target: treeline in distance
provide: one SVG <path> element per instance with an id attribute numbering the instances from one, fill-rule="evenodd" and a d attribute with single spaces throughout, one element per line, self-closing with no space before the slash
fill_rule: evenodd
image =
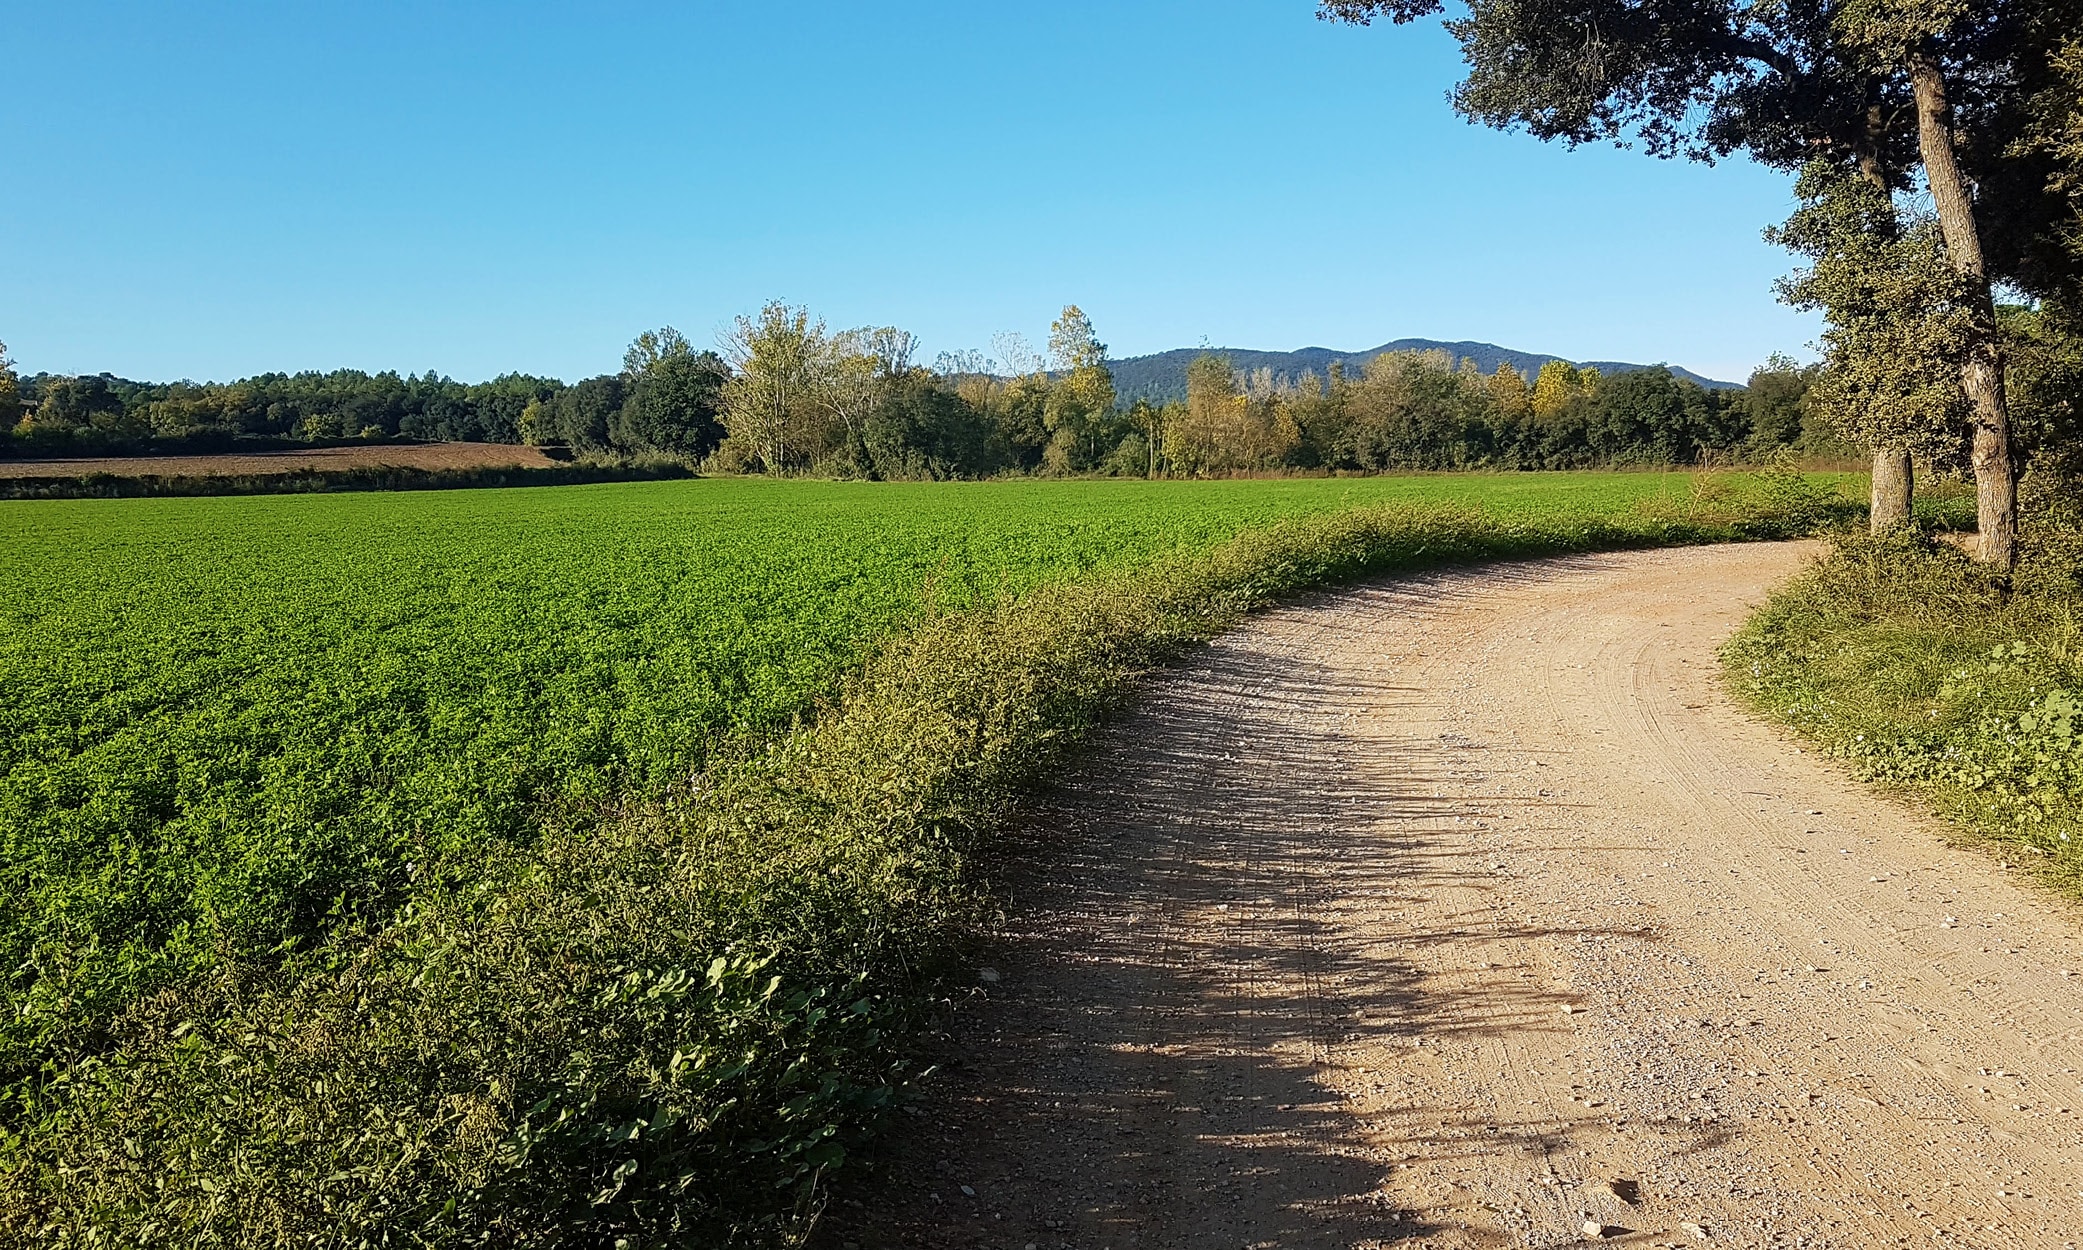
<path id="1" fill-rule="evenodd" d="M 671 327 L 639 335 L 618 371 L 573 383 L 516 373 L 471 385 L 439 376 L 354 371 L 262 375 L 230 383 L 140 383 L 109 376 L 0 375 L 0 411 L 18 410 L 6 447 L 12 456 L 101 454 L 270 440 L 295 443 L 406 439 L 537 444 L 587 458 L 671 457 L 717 472 L 761 472 L 916 480 L 1007 475 L 1217 476 L 1287 472 L 1570 468 L 1752 458 L 1784 448 L 1827 455 L 1848 452 L 1809 414 L 1809 370 L 1780 358 L 1755 372 L 1747 389 L 1708 390 L 1659 368 L 1604 376 L 1554 361 L 1530 379 L 1506 365 L 1489 374 L 1440 352 L 1385 353 L 1358 371 L 1287 381 L 1239 372 L 1213 352 L 1193 362 L 1184 403 L 1118 402 L 1104 347 L 1083 311 L 1068 306 L 1053 326 L 1045 355 L 1016 335 L 998 335 L 992 352 L 943 353 L 930 367 L 916 363 L 917 339 L 891 326 L 832 331 L 806 310 L 776 303 L 737 321 L 716 350 L 699 350 Z"/>

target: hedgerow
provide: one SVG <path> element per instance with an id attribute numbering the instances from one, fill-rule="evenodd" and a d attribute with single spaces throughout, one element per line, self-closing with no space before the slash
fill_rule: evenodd
<path id="1" fill-rule="evenodd" d="M 0 1225 L 12 1241 L 43 1245 L 557 1247 L 758 1244 L 791 1240 L 814 1214 L 824 1179 L 873 1128 L 907 1078 L 906 1035 L 945 983 L 948 959 L 980 915 L 971 861 L 1013 804 L 1150 669 L 1258 607 L 1301 589 L 1441 563 L 1785 533 L 1799 507 L 1756 495 L 1617 519 L 1508 520 L 1455 509 L 1367 509 L 1308 517 L 1248 533 L 1216 549 L 931 616 L 877 651 L 796 731 L 715 750 L 689 786 L 604 819 L 572 819 L 529 842 L 494 845 L 474 872 L 428 884 L 394 917 L 339 928 L 307 948 L 224 960 L 127 1008 L 95 1042 L 58 1055 L 12 1089 L 0 1143 Z"/>

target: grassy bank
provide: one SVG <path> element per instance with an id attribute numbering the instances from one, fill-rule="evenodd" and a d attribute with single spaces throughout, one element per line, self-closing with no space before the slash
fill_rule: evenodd
<path id="1" fill-rule="evenodd" d="M 948 566 L 904 564 L 914 608 L 875 616 L 815 669 L 786 714 L 708 739 L 670 785 L 604 788 L 601 801 L 547 809 L 523 836 L 480 839 L 442 872 L 417 859 L 376 857 L 392 902 L 334 913 L 271 947 L 219 946 L 116 1004 L 91 1029 L 54 1027 L 29 1040 L 35 1066 L 15 1069 L 0 1146 L 0 1217 L 14 1238 L 55 1244 L 565 1246 L 755 1243 L 787 1237 L 902 1081 L 905 1030 L 932 1001 L 941 962 L 974 917 L 967 859 L 1007 810 L 1145 671 L 1259 606 L 1306 587 L 1450 562 L 1775 534 L 1822 519 L 1841 506 L 1789 475 L 1551 507 L 1358 506 L 1333 494 L 1266 512 L 1293 484 L 1234 484 L 1223 493 L 1121 494 L 1135 509 L 1186 499 L 1197 541 L 1151 542 L 1092 560 L 1065 549 L 1073 575 L 1034 573 L 1036 531 L 1023 531 L 1018 578 L 953 579 L 973 593 L 916 595 Z M 788 518 L 829 551 L 837 536 L 827 515 Z M 921 522 L 877 495 L 881 526 Z M 966 516 L 954 529 L 973 545 L 979 519 Z"/>
<path id="2" fill-rule="evenodd" d="M 1861 777 L 1911 792 L 1948 817 L 1966 838 L 1988 841 L 2076 897 L 2083 897 L 2083 595 L 2074 579 L 2074 556 L 2044 547 L 2008 592 L 1951 545 L 1905 534 L 1886 541 L 1846 536 L 1827 559 L 1777 592 L 1723 653 L 1732 686 L 1756 706 L 1851 765 Z"/>

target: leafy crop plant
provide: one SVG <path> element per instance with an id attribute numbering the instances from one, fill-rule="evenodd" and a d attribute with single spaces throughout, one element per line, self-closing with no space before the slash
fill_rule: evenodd
<path id="1" fill-rule="evenodd" d="M 565 1246 L 753 1243 L 787 1235 L 901 1078 L 904 1030 L 933 994 L 935 968 L 975 915 L 967 858 L 1010 804 L 1148 669 L 1256 606 L 1309 586 L 1444 562 L 1781 533 L 1831 498 L 1784 475 L 1729 492 L 1649 474 L 1194 483 L 1060 483 L 903 486 L 707 481 L 506 492 L 8 504 L 0 587 L 1 821 L 9 876 L 0 921 L 12 968 L 0 1145 L 0 1227 L 29 1244 Z"/>

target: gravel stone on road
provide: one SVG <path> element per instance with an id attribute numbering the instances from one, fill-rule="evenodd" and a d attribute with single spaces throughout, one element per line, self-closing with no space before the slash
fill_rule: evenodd
<path id="1" fill-rule="evenodd" d="M 1253 619 L 1148 688 L 1021 823 L 997 875 L 1007 914 L 971 1003 L 955 1015 L 899 1128 L 824 1215 L 821 1245 L 1127 1250 L 1498 1246 L 2073 1247 L 2083 1231 L 2083 999 L 2064 975 L 2083 966 L 2078 913 L 1980 852 L 1950 848 L 1939 827 L 1730 706 L 1714 652 L 1754 604 L 1815 552 L 1808 544 L 1763 544 L 1582 557 L 1436 573 L 1318 597 Z"/>

